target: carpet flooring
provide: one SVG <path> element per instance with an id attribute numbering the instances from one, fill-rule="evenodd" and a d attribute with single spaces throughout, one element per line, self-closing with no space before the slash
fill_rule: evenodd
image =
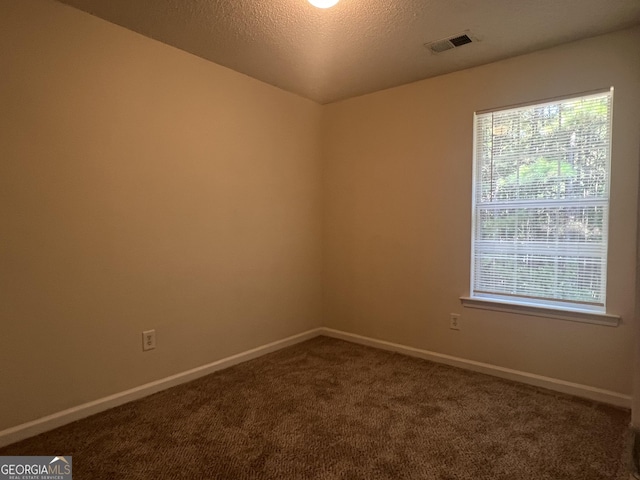
<path id="1" fill-rule="evenodd" d="M 0 455 L 73 455 L 74 479 L 328 479 L 539 480 L 596 480 L 628 478 L 624 461 L 630 412 L 504 380 L 325 337 L 320 337 L 253 360 L 0 449 Z"/>

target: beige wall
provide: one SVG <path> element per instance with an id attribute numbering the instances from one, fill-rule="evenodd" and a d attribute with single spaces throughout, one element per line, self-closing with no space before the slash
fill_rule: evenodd
<path id="1" fill-rule="evenodd" d="M 632 417 L 631 422 L 633 427 L 640 431 L 640 190 L 638 197 L 637 226 L 637 233 L 636 244 L 637 248 L 636 265 L 636 290 L 635 319 L 636 323 L 635 328 L 635 359 L 633 371 L 633 387 L 632 410 Z M 640 145 L 637 147 L 640 149 Z"/>
<path id="2" fill-rule="evenodd" d="M 0 430 L 319 326 L 321 322 L 321 201 L 319 129 L 321 106 L 49 0 L 0 0 L 0 335 Z M 141 352 L 141 331 L 156 328 L 159 348 L 146 354 Z"/>
<path id="3" fill-rule="evenodd" d="M 633 356 L 636 213 L 640 132 L 640 28 L 571 44 L 329 105 L 324 110 L 324 282 L 325 326 L 504 367 L 629 394 Z M 608 292 L 608 310 L 623 317 L 623 323 L 617 328 L 462 308 L 458 297 L 469 293 L 472 151 L 472 119 L 474 111 L 608 87 L 615 86 Z M 449 312 L 461 313 L 461 331 L 449 330 Z"/>
<path id="4" fill-rule="evenodd" d="M 636 277 L 636 299 L 635 320 L 636 322 L 634 335 L 635 341 L 635 360 L 633 370 L 633 386 L 632 409 L 632 416 L 631 423 L 633 427 L 640 430 L 640 342 L 640 197 L 639 200 L 639 208 L 638 212 L 639 228 L 637 239 Z"/>

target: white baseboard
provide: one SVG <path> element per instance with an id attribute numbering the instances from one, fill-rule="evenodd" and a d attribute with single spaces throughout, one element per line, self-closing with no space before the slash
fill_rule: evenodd
<path id="1" fill-rule="evenodd" d="M 62 411 L 0 431 L 0 447 L 25 439 L 95 414 L 212 373 L 310 339 L 322 335 L 424 359 L 544 388 L 625 408 L 631 408 L 631 396 L 615 392 L 488 364 L 375 339 L 328 328 L 321 327 L 277 341 L 177 374 Z"/>
<path id="2" fill-rule="evenodd" d="M 557 379 L 461 358 L 420 349 L 362 336 L 328 328 L 321 328 L 321 334 L 327 336 L 351 342 L 399 353 L 486 374 L 503 378 L 535 386 L 624 408 L 631 408 L 631 396 L 607 390 Z"/>
<path id="3" fill-rule="evenodd" d="M 5 446 L 87 417 L 92 415 L 147 396 L 160 391 L 198 378 L 209 374 L 313 338 L 321 334 L 322 329 L 318 328 L 246 351 L 196 368 L 158 380 L 121 392 L 93 401 L 86 403 L 25 423 L 0 431 L 0 447 Z"/>

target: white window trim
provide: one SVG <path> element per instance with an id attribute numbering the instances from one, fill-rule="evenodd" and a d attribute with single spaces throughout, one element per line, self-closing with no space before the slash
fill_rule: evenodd
<path id="1" fill-rule="evenodd" d="M 471 308 L 502 312 L 530 316 L 549 318 L 616 327 L 621 324 L 621 317 L 606 312 L 606 306 L 579 308 L 579 304 L 571 305 L 558 305 L 550 304 L 546 305 L 542 302 L 528 302 L 521 298 L 514 300 L 502 298 L 497 294 L 481 295 L 475 295 L 469 296 L 461 296 L 460 300 L 464 308 Z M 474 183 L 476 179 L 476 152 L 477 143 L 475 137 L 477 116 L 481 114 L 490 113 L 507 109 L 525 107 L 531 105 L 539 105 L 552 104 L 567 99 L 604 93 L 610 93 L 612 107 L 614 88 L 600 89 L 538 101 L 527 102 L 519 104 L 483 110 L 474 112 L 473 168 L 472 177 Z M 476 196 L 474 190 L 472 201 L 472 224 L 471 255 L 473 259 L 475 249 L 476 209 Z M 611 157 L 608 166 L 608 192 L 610 188 L 611 174 Z M 474 263 L 472 260 L 470 275 L 472 288 L 474 275 Z M 610 110 L 609 119 L 610 132 L 612 129 L 612 116 Z M 608 275 L 604 277 L 604 288 L 606 293 Z M 608 214 L 605 220 L 608 229 Z"/>
<path id="2" fill-rule="evenodd" d="M 616 315 L 600 312 L 564 307 L 543 306 L 536 304 L 527 304 L 521 301 L 515 302 L 516 301 L 499 300 L 494 298 L 472 297 L 464 296 L 460 298 L 463 307 L 502 312 L 522 315 L 556 319 L 616 327 L 621 323 L 621 317 Z"/>

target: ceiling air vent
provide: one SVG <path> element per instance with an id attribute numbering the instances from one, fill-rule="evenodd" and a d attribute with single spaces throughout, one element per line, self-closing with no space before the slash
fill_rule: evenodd
<path id="1" fill-rule="evenodd" d="M 434 54 L 436 54 L 458 47 L 465 45 L 474 41 L 469 35 L 465 33 L 451 37 L 445 39 L 439 40 L 425 44 Z"/>

